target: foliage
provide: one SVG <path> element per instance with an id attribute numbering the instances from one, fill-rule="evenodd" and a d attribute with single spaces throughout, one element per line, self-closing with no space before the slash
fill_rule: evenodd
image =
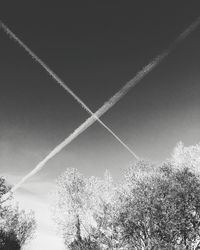
<path id="1" fill-rule="evenodd" d="M 192 249 L 192 248 L 200 238 L 199 232 L 200 220 L 200 179 L 187 168 L 179 169 L 174 168 L 174 166 L 168 162 L 168 163 L 162 165 L 160 169 L 153 176 L 136 179 L 132 178 L 133 186 L 129 185 L 130 189 L 126 189 L 127 195 L 120 198 L 122 205 L 116 222 L 121 232 L 121 239 L 124 243 L 124 249 L 128 248 L 139 249 Z"/>
<path id="2" fill-rule="evenodd" d="M 172 156 L 173 163 L 175 167 L 180 169 L 181 168 L 188 167 L 192 172 L 199 173 L 200 161 L 200 144 L 194 145 L 192 145 L 187 147 L 186 148 L 182 142 L 179 142 L 175 148 L 174 148 Z"/>
<path id="3" fill-rule="evenodd" d="M 13 206 L 12 198 L 10 198 L 9 204 L 8 201 L 1 203 L 0 208 L 0 249 L 5 250 L 17 250 L 22 248 L 22 246 L 23 246 L 29 242 L 33 236 L 36 227 L 36 223 L 35 221 L 33 212 L 25 213 L 25 211 L 18 208 L 18 206 L 14 205 Z M 1 192 L 0 195 L 0 199 L 2 198 L 3 194 L 5 194 L 10 188 L 6 183 L 4 178 L 0 177 L 0 188 Z"/>
<path id="4" fill-rule="evenodd" d="M 98 218 L 103 217 L 104 213 L 105 205 L 110 203 L 110 200 L 112 200 L 114 192 L 113 182 L 111 177 L 107 171 L 105 174 L 104 179 L 94 177 L 86 178 L 82 175 L 75 169 L 68 169 L 57 181 L 57 186 L 55 191 L 53 195 L 54 206 L 53 208 L 54 218 L 58 226 L 59 231 L 61 232 L 67 246 L 72 246 L 70 245 L 78 241 L 85 244 L 89 242 L 94 245 L 94 239 L 96 243 L 96 234 L 95 236 L 98 224 Z M 77 228 L 77 217 L 80 223 L 78 230 Z M 77 237 L 77 230 L 81 231 L 80 232 L 80 237 Z"/>
<path id="5" fill-rule="evenodd" d="M 21 249 L 19 240 L 18 240 L 14 231 L 6 232 L 2 229 L 0 229 L 0 249 L 3 250 L 19 250 Z"/>
<path id="6" fill-rule="evenodd" d="M 198 168 L 200 161 L 200 145 L 185 147 L 180 142 L 174 151 L 171 159 L 159 165 L 144 161 L 138 161 L 125 171 L 124 177 L 121 183 L 115 184 L 107 171 L 103 179 L 92 177 L 87 178 L 82 175 L 75 169 L 69 169 L 58 179 L 56 189 L 54 193 L 54 215 L 67 247 L 73 250 L 91 249 L 106 250 L 114 249 L 123 250 L 188 250 L 197 249 L 200 244 L 200 178 Z"/>

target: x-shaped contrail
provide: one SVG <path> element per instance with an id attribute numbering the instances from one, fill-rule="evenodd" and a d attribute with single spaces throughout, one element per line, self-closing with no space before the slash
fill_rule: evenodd
<path id="1" fill-rule="evenodd" d="M 9 36 L 9 37 L 15 41 L 40 65 L 56 82 L 74 98 L 90 115 L 94 116 L 96 120 L 114 136 L 134 157 L 135 158 L 138 160 L 139 158 L 136 154 L 136 153 L 131 150 L 129 146 L 120 139 L 105 123 L 100 120 L 98 116 L 97 117 L 88 106 L 76 95 L 56 73 L 52 70 L 50 68 L 46 63 L 42 60 L 15 34 L 9 29 L 7 25 L 5 25 L 1 20 L 0 22 L 0 28 L 2 28 Z"/>
<path id="2" fill-rule="evenodd" d="M 34 169 L 25 176 L 15 185 L 13 187 L 10 192 L 11 194 L 15 191 L 27 180 L 33 176 L 43 168 L 47 162 L 63 149 L 66 146 L 72 141 L 80 134 L 93 124 L 96 120 L 96 117 L 100 117 L 106 112 L 122 98 L 127 92 L 137 84 L 149 73 L 157 66 L 158 66 L 161 61 L 168 56 L 173 49 L 181 42 L 194 30 L 199 26 L 200 22 L 200 17 L 198 17 L 192 24 L 173 41 L 170 46 L 156 57 L 148 64 L 141 70 L 137 73 L 135 77 L 128 82 L 113 96 L 99 109 L 97 110 L 95 114 L 90 117 L 82 124 L 69 136 L 58 145 L 40 162 L 38 164 Z"/>

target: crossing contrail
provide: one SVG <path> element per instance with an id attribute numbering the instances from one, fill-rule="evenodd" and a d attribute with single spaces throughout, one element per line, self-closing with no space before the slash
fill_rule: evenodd
<path id="1" fill-rule="evenodd" d="M 20 180 L 17 184 L 13 186 L 10 192 L 10 194 L 11 194 L 17 190 L 23 183 L 33 176 L 43 168 L 47 162 L 63 149 L 66 146 L 71 142 L 80 134 L 86 130 L 89 127 L 96 121 L 96 117 L 100 117 L 114 105 L 132 88 L 137 84 L 149 73 L 165 58 L 169 55 L 172 50 L 181 42 L 193 31 L 199 26 L 200 22 L 200 17 L 198 17 L 192 24 L 173 41 L 169 47 L 157 56 L 148 64 L 138 72 L 134 78 L 133 78 L 128 82 L 113 96 L 99 109 L 97 110 L 95 114 L 90 117 L 82 124 L 68 137 L 64 140 L 51 151 L 35 168 Z"/>
<path id="2" fill-rule="evenodd" d="M 63 80 L 56 75 L 49 67 L 46 63 L 45 63 L 25 44 L 0 20 L 0 28 L 2 28 L 6 34 L 18 44 L 44 69 L 53 79 L 77 101 L 89 114 L 95 117 L 97 121 L 113 135 L 138 161 L 139 159 L 139 158 L 136 154 L 136 153 L 131 150 L 128 145 L 121 140 L 105 123 L 101 121 L 83 101 L 66 85 Z"/>

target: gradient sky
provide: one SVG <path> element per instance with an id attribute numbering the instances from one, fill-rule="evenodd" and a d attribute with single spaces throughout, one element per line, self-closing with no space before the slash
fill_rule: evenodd
<path id="1" fill-rule="evenodd" d="M 188 26 L 200 15 L 199 1 L 172 0 L 166 1 L 145 1 L 141 0 L 123 1 L 112 0 L 102 1 L 59 1 L 53 4 L 43 1 L 36 1 L 32 4 L 28 1 L 14 3 L 9 0 L 1 4 L 0 13 L 0 19 L 28 45 L 34 52 L 44 60 L 91 109 L 95 111 L 157 54 L 165 48 Z M 87 118 L 88 114 L 36 63 L 19 46 L 0 30 L 0 172 L 6 174 L 13 184 L 35 166 L 47 153 L 67 136 Z M 166 59 L 133 89 L 114 107 L 102 117 L 103 121 L 141 157 L 155 161 L 161 161 L 169 157 L 173 148 L 178 141 L 182 140 L 186 145 L 195 144 L 200 141 L 200 83 L 200 45 L 200 28 L 194 32 Z M 86 175 L 102 175 L 105 169 L 109 169 L 115 178 L 119 178 L 121 173 L 134 159 L 107 131 L 98 124 L 94 124 L 52 160 L 47 165 L 35 178 L 18 191 L 17 195 L 26 208 L 27 201 L 32 201 L 32 205 L 38 212 L 39 219 L 47 209 L 47 194 L 55 179 L 59 175 L 68 167 L 73 167 L 77 168 Z M 43 225 L 43 233 L 48 238 L 51 234 L 46 228 L 47 218 Z"/>

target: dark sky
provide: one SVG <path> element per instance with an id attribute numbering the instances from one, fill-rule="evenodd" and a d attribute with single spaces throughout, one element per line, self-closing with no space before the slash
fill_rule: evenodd
<path id="1" fill-rule="evenodd" d="M 156 55 L 164 49 L 188 26 L 200 15 L 200 1 L 186 1 L 182 0 L 164 1 L 109 0 L 103 1 L 67 1 L 35 1 L 2 1 L 0 8 L 0 18 L 14 32 L 63 79 L 68 85 L 92 110 L 96 110 Z M 55 83 L 39 65 L 32 60 L 30 56 L 4 33 L 0 29 L 0 163 L 3 171 L 12 171 L 18 173 L 25 173 L 33 167 L 57 144 L 67 136 L 87 118 L 88 114 L 75 102 L 73 98 Z M 152 160 L 163 160 L 168 157 L 176 143 L 181 140 L 186 144 L 194 144 L 200 141 L 200 83 L 200 27 L 186 39 L 181 45 L 122 100 L 106 114 L 102 118 L 139 156 Z M 106 168 L 116 175 L 132 161 L 132 157 L 101 125 L 95 124 L 80 136 L 49 164 L 49 170 L 44 170 L 41 174 L 47 176 L 51 173 L 53 177 L 62 172 L 64 168 L 73 166 L 88 174 L 101 174 Z"/>

